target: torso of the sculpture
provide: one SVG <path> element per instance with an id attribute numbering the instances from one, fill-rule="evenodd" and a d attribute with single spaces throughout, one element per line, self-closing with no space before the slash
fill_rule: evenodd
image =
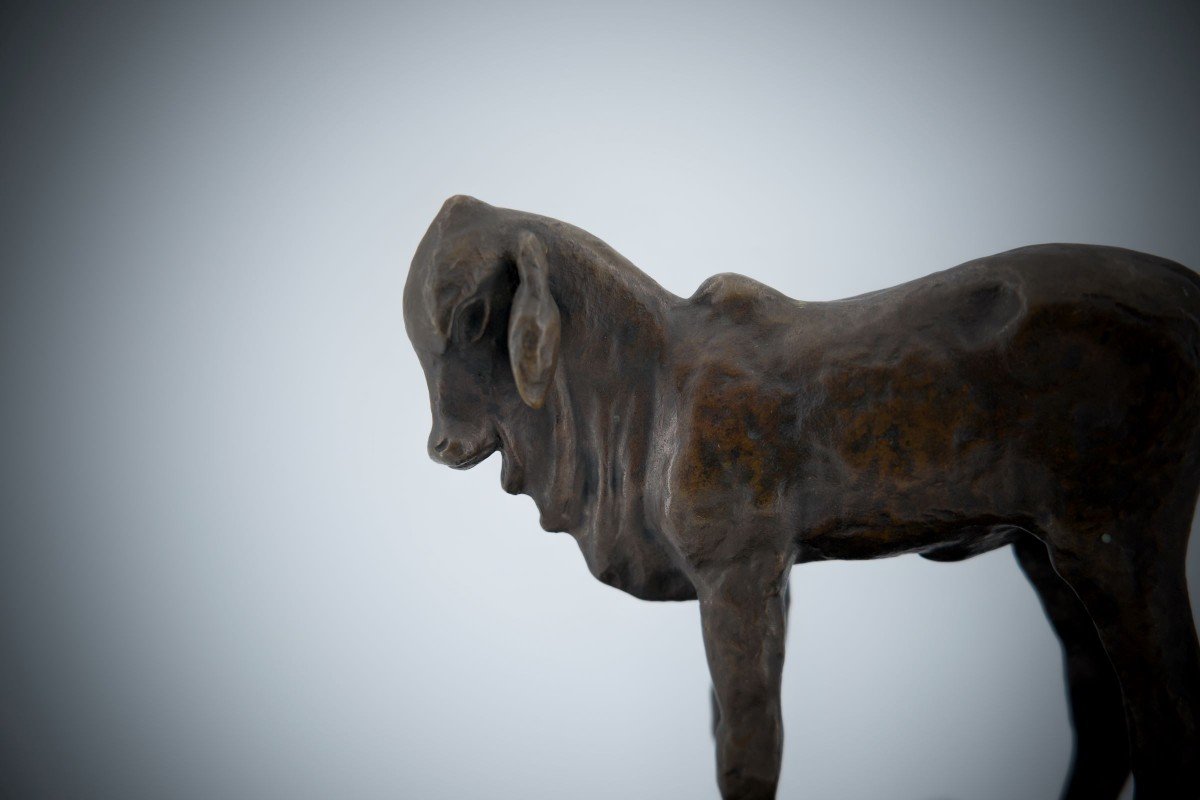
<path id="1" fill-rule="evenodd" d="M 892 288 L 834 302 L 799 302 L 741 274 L 714 275 L 688 299 L 672 295 L 594 236 L 557 220 L 494 207 L 460 196 L 448 200 L 416 252 L 405 293 L 405 321 L 429 383 L 434 422 L 429 453 L 450 466 L 470 467 L 500 449 L 504 490 L 534 497 L 545 529 L 571 532 L 595 577 L 641 598 L 669 600 L 699 598 L 716 697 L 719 780 L 725 797 L 772 797 L 779 764 L 779 685 L 789 568 L 796 562 L 916 554 L 954 561 L 1011 543 L 1067 649 L 1078 750 L 1066 797 L 1115 797 L 1132 763 L 1141 800 L 1168 785 L 1200 785 L 1196 762 L 1200 659 L 1181 566 L 1200 479 L 1200 277 L 1178 264 L 1139 252 L 1088 245 L 1038 245 L 989 256 Z"/>
<path id="2" fill-rule="evenodd" d="M 878 557 L 916 551 L 937 559 L 970 555 L 1008 543 L 1020 530 L 1044 528 L 1059 516 L 1105 520 L 1160 501 L 1163 486 L 1138 486 L 1147 453 L 1172 463 L 1186 459 L 1200 409 L 1180 402 L 1197 394 L 1195 367 L 1200 284 L 1195 275 L 1160 259 L 1114 248 L 1053 245 L 1029 247 L 969 263 L 895 288 L 837 302 L 800 303 L 742 276 L 724 275 L 710 279 L 678 310 L 665 381 L 679 410 L 679 438 L 659 474 L 670 475 L 669 492 L 686 506 L 675 523 L 684 539 L 710 522 L 723 526 L 734 507 L 796 544 L 801 559 Z"/>

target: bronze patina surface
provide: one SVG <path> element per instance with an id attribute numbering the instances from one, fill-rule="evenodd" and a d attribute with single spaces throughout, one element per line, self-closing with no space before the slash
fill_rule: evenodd
<path id="1" fill-rule="evenodd" d="M 794 563 L 827 559 L 868 559 L 911 553 L 949 562 L 1011 544 L 1062 643 L 1076 743 L 1064 798 L 1115 799 L 1132 769 L 1138 799 L 1200 797 L 1200 653 L 1186 589 L 1184 558 L 1200 480 L 1200 277 L 1172 261 L 1125 249 L 1073 244 L 1034 245 L 983 258 L 888 289 L 834 302 L 799 302 L 740 274 L 716 274 L 687 299 L 671 294 L 600 240 L 566 223 L 456 195 L 445 202 L 416 251 L 403 295 L 406 327 L 427 379 L 433 419 L 428 452 L 438 462 L 465 469 L 500 450 L 503 489 L 535 499 L 544 529 L 571 533 L 597 579 L 644 599 L 700 601 L 704 641 L 713 682 L 718 783 L 724 798 L 773 798 L 781 759 L 780 678 L 784 652 L 789 571 Z"/>

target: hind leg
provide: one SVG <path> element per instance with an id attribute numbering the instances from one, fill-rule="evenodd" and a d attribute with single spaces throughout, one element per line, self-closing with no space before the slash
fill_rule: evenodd
<path id="1" fill-rule="evenodd" d="M 1046 614 L 1061 643 L 1075 745 L 1070 773 L 1062 794 L 1063 800 L 1116 800 L 1130 773 L 1130 753 L 1120 685 L 1090 616 L 1072 588 L 1054 571 L 1046 545 L 1031 534 L 1017 540 L 1013 546 L 1018 564 L 1036 591 Z"/>
<path id="2" fill-rule="evenodd" d="M 1122 686 L 1137 800 L 1200 797 L 1200 650 L 1187 592 L 1184 557 L 1191 514 L 1176 504 L 1174 513 L 1160 513 L 1150 526 L 1127 524 L 1056 526 L 1048 532 L 1047 542 L 1055 570 L 1069 583 L 1088 610 Z"/>

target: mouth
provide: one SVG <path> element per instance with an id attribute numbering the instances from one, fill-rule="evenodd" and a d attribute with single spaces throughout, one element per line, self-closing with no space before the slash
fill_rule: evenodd
<path id="1" fill-rule="evenodd" d="M 464 470 L 472 468 L 486 459 L 497 450 L 498 446 L 494 441 L 480 448 L 474 452 L 464 457 L 458 461 L 447 465 L 455 469 Z"/>

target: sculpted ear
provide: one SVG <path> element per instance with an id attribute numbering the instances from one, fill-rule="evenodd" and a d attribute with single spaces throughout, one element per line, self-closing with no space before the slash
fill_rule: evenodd
<path id="1" fill-rule="evenodd" d="M 552 379 L 557 360 L 560 341 L 560 317 L 558 308 L 549 290 L 547 261 L 542 243 L 532 232 L 522 231 L 518 236 L 516 259 L 519 282 L 511 307 L 508 334 L 508 351 L 517 388 L 523 400 L 532 408 L 541 408 Z"/>

